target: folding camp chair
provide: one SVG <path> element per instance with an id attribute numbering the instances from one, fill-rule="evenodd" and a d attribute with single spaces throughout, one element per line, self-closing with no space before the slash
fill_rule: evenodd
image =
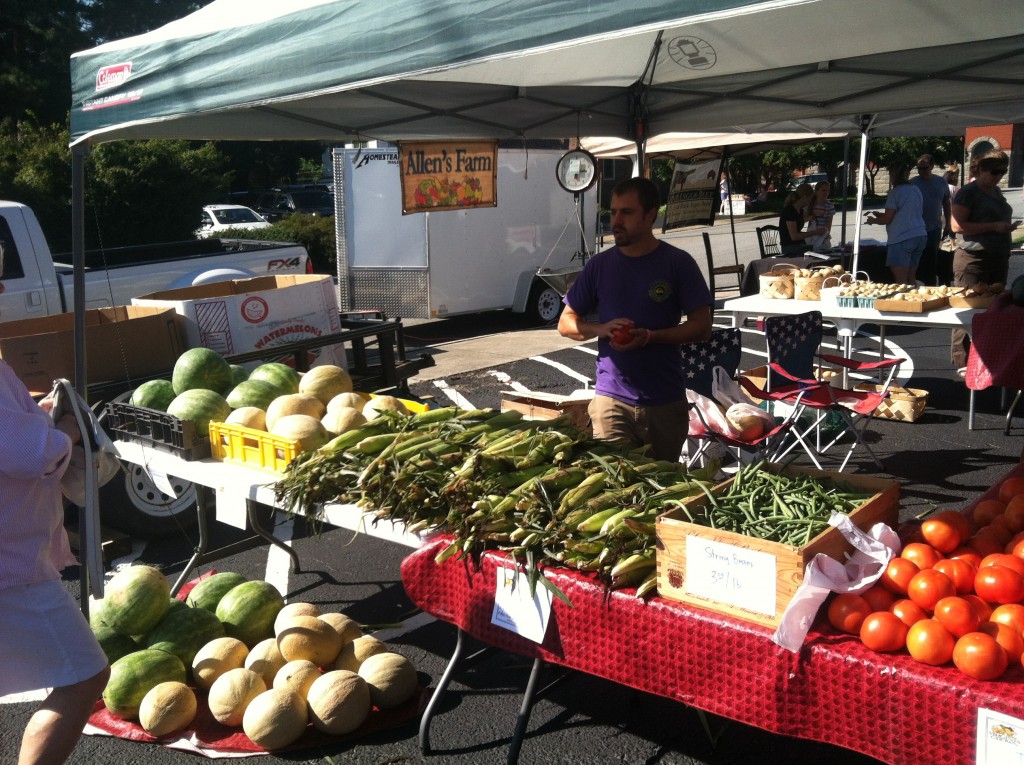
<path id="1" fill-rule="evenodd" d="M 735 379 L 742 353 L 740 328 L 715 329 L 708 341 L 684 344 L 682 348 L 683 366 L 687 389 L 714 402 L 714 371 L 717 366 L 723 368 L 731 379 Z M 792 425 L 792 419 L 788 418 L 754 438 L 747 440 L 732 437 L 715 431 L 698 407 L 693 407 L 702 427 L 702 432 L 692 432 L 689 436 L 697 445 L 697 450 L 688 458 L 690 463 L 700 460 L 712 443 L 718 443 L 732 451 L 738 460 L 744 456 L 774 458 L 776 450 L 784 445 L 784 435 Z"/>
<path id="2" fill-rule="evenodd" d="M 781 256 L 782 252 L 779 233 L 780 231 L 779 227 L 774 225 L 766 225 L 756 228 L 756 231 L 761 258 Z"/>
<path id="3" fill-rule="evenodd" d="M 895 358 L 869 362 L 860 362 L 840 356 L 821 354 L 819 350 L 822 338 L 822 316 L 817 310 L 796 315 L 769 317 L 764 320 L 764 329 L 768 351 L 768 375 L 766 389 L 758 389 L 751 381 L 740 378 L 741 384 L 752 396 L 792 404 L 797 421 L 808 409 L 816 415 L 814 421 L 806 428 L 794 427 L 791 431 L 793 439 L 778 456 L 783 457 L 800 444 L 816 466 L 821 467 L 818 457 L 833 447 L 848 433 L 854 438 L 839 468 L 841 472 L 858 446 L 863 446 L 878 467 L 884 467 L 863 437 L 873 414 L 885 399 L 899 366 L 905 359 Z M 823 381 L 815 366 L 825 369 L 825 364 L 832 365 L 846 372 L 885 374 L 881 385 L 870 391 L 846 389 Z M 827 444 L 821 445 L 821 425 L 832 412 L 839 416 L 843 425 L 838 434 Z M 808 438 L 813 430 L 815 438 L 813 447 Z"/>

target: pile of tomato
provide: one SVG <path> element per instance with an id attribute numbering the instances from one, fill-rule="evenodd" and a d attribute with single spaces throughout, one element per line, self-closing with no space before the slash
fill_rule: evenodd
<path id="1" fill-rule="evenodd" d="M 982 680 L 998 679 L 1010 666 L 1021 664 L 1024 653 L 1024 476 L 1012 476 L 999 483 L 997 496 L 976 503 L 971 523 L 964 514 L 953 510 L 941 511 L 924 520 L 913 537 L 905 539 L 900 555 L 892 559 L 877 583 L 862 594 L 839 594 L 828 605 L 828 621 L 838 630 L 859 636 L 864 645 L 877 652 L 907 651 L 916 660 L 936 667 L 951 662 L 965 675 Z"/>

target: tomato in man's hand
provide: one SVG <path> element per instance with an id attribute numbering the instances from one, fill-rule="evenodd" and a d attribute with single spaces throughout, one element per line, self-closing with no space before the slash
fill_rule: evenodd
<path id="1" fill-rule="evenodd" d="M 633 341 L 633 330 L 629 327 L 621 326 L 614 329 L 611 334 L 611 341 L 618 345 L 626 345 Z"/>

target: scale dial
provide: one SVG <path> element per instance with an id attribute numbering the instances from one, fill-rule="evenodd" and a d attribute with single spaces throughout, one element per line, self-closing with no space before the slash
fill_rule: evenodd
<path id="1" fill-rule="evenodd" d="M 593 186 L 597 179 L 597 160 L 591 153 L 581 149 L 575 149 L 569 151 L 560 158 L 556 167 L 556 175 L 559 185 L 568 192 L 579 193 L 585 191 Z"/>

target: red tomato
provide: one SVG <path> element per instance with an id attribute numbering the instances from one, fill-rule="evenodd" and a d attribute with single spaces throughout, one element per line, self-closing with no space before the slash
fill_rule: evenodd
<path id="1" fill-rule="evenodd" d="M 616 327 L 611 334 L 611 340 L 618 345 L 626 345 L 633 341 L 633 330 L 628 327 Z"/>
<path id="2" fill-rule="evenodd" d="M 1009 625 L 991 621 L 987 621 L 979 625 L 978 631 L 993 637 L 1006 653 L 1009 662 L 1014 664 L 1019 663 L 1024 652 L 1024 637 Z"/>
<path id="3" fill-rule="evenodd" d="M 1011 569 L 1024 576 L 1024 560 L 1011 554 L 1003 553 L 994 553 L 984 557 L 978 569 L 997 564 Z"/>
<path id="4" fill-rule="evenodd" d="M 1024 557 L 1024 532 L 1018 532 L 1007 544 L 1004 550 L 1007 554 L 1015 555 L 1019 557 Z"/>
<path id="5" fill-rule="evenodd" d="M 922 608 L 909 599 L 903 599 L 895 601 L 889 610 L 909 627 L 920 620 L 927 619 L 928 615 Z"/>
<path id="6" fill-rule="evenodd" d="M 1007 501 L 1006 507 L 1002 517 L 1004 518 L 1007 526 L 1014 532 L 1018 532 L 1024 530 L 1024 494 L 1018 494 Z"/>
<path id="7" fill-rule="evenodd" d="M 908 585 L 907 594 L 910 599 L 926 611 L 933 611 L 939 600 L 946 597 L 956 596 L 956 588 L 952 580 L 940 571 L 930 568 L 916 573 Z"/>
<path id="8" fill-rule="evenodd" d="M 828 609 L 828 621 L 836 629 L 851 634 L 859 634 L 862 623 L 865 617 L 872 613 L 872 609 L 868 602 L 860 595 L 849 593 L 844 593 L 836 596 L 831 602 Z"/>
<path id="9" fill-rule="evenodd" d="M 998 605 L 991 613 L 989 617 L 990 621 L 1006 624 L 1016 630 L 1019 634 L 1024 632 L 1024 605 L 1017 603 Z"/>
<path id="10" fill-rule="evenodd" d="M 951 516 L 953 515 L 962 518 L 960 514 L 952 510 L 952 515 L 947 511 L 925 520 L 921 526 L 921 531 L 924 541 L 943 554 L 952 552 L 965 542 L 970 535 L 969 527 L 965 518 L 962 523 Z"/>
<path id="11" fill-rule="evenodd" d="M 1002 536 L 995 529 L 988 533 L 983 533 L 985 529 L 992 529 L 990 525 L 980 530 L 968 541 L 967 546 L 977 552 L 980 558 L 995 552 L 1002 552 L 1005 548 L 1005 542 L 1000 542 L 998 537 Z"/>
<path id="12" fill-rule="evenodd" d="M 952 559 L 963 560 L 971 565 L 975 569 L 979 567 L 982 557 L 975 549 L 966 546 L 963 546 L 948 555 L 946 559 Z"/>
<path id="13" fill-rule="evenodd" d="M 1005 651 L 992 636 L 979 632 L 973 632 L 963 636 L 957 640 L 952 657 L 955 666 L 965 675 L 980 680 L 992 680 L 998 678 L 1006 669 L 1008 665 L 1008 658 Z"/>
<path id="14" fill-rule="evenodd" d="M 949 558 L 938 562 L 933 569 L 945 574 L 953 581 L 958 595 L 972 593 L 974 589 L 974 578 L 976 574 L 976 568 L 966 561 L 961 559 Z"/>
<path id="15" fill-rule="evenodd" d="M 914 575 L 920 571 L 916 563 L 906 558 L 897 557 L 890 560 L 879 580 L 882 586 L 897 595 L 905 595 L 907 591 L 907 586 Z"/>
<path id="16" fill-rule="evenodd" d="M 893 652 L 905 648 L 908 629 L 907 625 L 893 613 L 887 612 L 874 612 L 865 618 L 861 627 L 860 634 L 861 640 L 866 647 L 877 652 Z"/>
<path id="17" fill-rule="evenodd" d="M 935 666 L 946 664 L 951 660 L 955 644 L 955 638 L 944 626 L 934 619 L 923 619 L 912 625 L 907 632 L 906 646 L 911 656 L 919 662 Z"/>
<path id="18" fill-rule="evenodd" d="M 990 565 L 979 568 L 975 581 L 975 590 L 979 597 L 988 602 L 1002 604 L 1017 603 L 1024 599 L 1024 578 L 1016 571 L 1001 565 Z"/>
<path id="19" fill-rule="evenodd" d="M 972 513 L 975 527 L 980 528 L 989 524 L 997 516 L 1002 514 L 1005 509 L 1005 503 L 997 499 L 989 499 L 978 502 L 974 507 Z"/>
<path id="20" fill-rule="evenodd" d="M 900 557 L 910 560 L 916 564 L 922 570 L 931 568 L 940 560 L 944 557 L 941 553 L 929 544 L 925 543 L 909 543 L 903 547 Z"/>
<path id="21" fill-rule="evenodd" d="M 895 601 L 895 596 L 888 590 L 879 584 L 875 584 L 867 590 L 859 595 L 868 602 L 872 611 L 880 611 L 889 610 L 892 605 Z"/>
<path id="22" fill-rule="evenodd" d="M 982 621 L 971 603 L 964 598 L 956 597 L 944 597 L 937 602 L 934 608 L 934 619 L 944 626 L 954 637 L 958 638 L 970 632 L 977 631 Z"/>
<path id="23" fill-rule="evenodd" d="M 962 597 L 971 603 L 982 622 L 989 620 L 993 611 L 993 607 L 986 601 L 981 598 L 976 594 L 967 594 Z"/>
<path id="24" fill-rule="evenodd" d="M 1000 485 L 998 492 L 998 499 L 1005 504 L 1009 503 L 1014 496 L 1024 494 L 1024 476 L 1012 476 L 1003 480 Z"/>
<path id="25" fill-rule="evenodd" d="M 993 522 L 977 531 L 971 539 L 971 541 L 982 538 L 993 540 L 998 544 L 1001 552 L 1012 538 L 1015 532 L 1008 527 L 1003 519 L 1006 516 L 998 516 Z"/>

